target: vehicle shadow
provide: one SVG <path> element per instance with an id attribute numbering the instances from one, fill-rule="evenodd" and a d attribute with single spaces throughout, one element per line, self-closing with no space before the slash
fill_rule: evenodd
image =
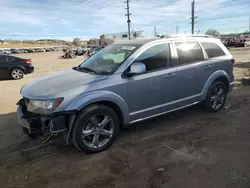
<path id="1" fill-rule="evenodd" d="M 235 67 L 240 68 L 250 68 L 250 62 L 245 62 L 243 63 L 238 63 L 234 65 Z"/>
<path id="2" fill-rule="evenodd" d="M 13 80 L 13 81 L 15 80 L 9 77 L 2 77 L 4 78 L 0 78 L 0 81 L 8 81 Z"/>
<path id="3" fill-rule="evenodd" d="M 133 124 L 126 128 L 121 131 L 121 135 L 119 139 L 124 140 L 128 137 L 129 137 L 133 140 L 134 138 L 135 140 L 141 137 L 144 137 L 149 136 L 154 134 L 158 134 L 162 132 L 168 131 L 169 128 L 173 129 L 180 126 L 185 126 L 184 122 L 186 122 L 194 120 L 207 114 L 208 113 L 204 111 L 202 104 L 199 104 L 194 106 L 180 110 L 169 113 L 140 122 Z"/>
<path id="4" fill-rule="evenodd" d="M 46 137 L 35 140 L 23 133 L 21 126 L 18 121 L 15 113 L 10 113 L 8 114 L 0 114 L 0 141 L 1 145 L 0 150 L 0 161 L 5 162 L 10 160 L 18 161 L 22 160 L 27 161 L 57 153 L 65 154 L 66 153 L 79 153 L 72 143 L 66 145 L 63 137 L 53 137 L 45 143 Z M 168 128 L 176 126 L 183 124 L 183 120 L 187 120 L 193 117 L 199 117 L 200 115 L 206 113 L 201 110 L 199 105 L 185 109 L 160 116 L 155 118 L 131 125 L 129 127 L 122 129 L 120 134 L 117 140 L 118 141 L 114 143 L 114 147 L 118 147 L 133 140 L 137 140 L 149 135 L 156 134 L 162 131 L 166 131 Z"/>

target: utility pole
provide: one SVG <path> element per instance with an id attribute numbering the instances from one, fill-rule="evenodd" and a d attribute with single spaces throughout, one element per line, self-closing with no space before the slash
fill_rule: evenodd
<path id="1" fill-rule="evenodd" d="M 154 37 L 158 36 L 157 35 L 156 26 L 154 26 Z"/>
<path id="2" fill-rule="evenodd" d="M 250 31 L 250 15 L 249 17 L 249 33 Z"/>
<path id="3" fill-rule="evenodd" d="M 129 41 L 131 39 L 130 34 L 130 30 L 131 24 L 130 15 L 131 15 L 129 11 L 129 7 L 130 9 L 129 4 L 130 0 L 125 0 L 127 1 L 123 3 L 126 3 L 127 7 L 124 9 L 127 9 L 127 14 L 124 15 L 127 16 L 128 31 L 128 33 Z"/>
<path id="4" fill-rule="evenodd" d="M 193 0 L 191 4 L 191 22 L 192 26 L 191 33 L 194 34 L 194 29 L 195 19 L 198 17 L 196 16 L 195 15 L 195 0 Z"/>
<path id="5" fill-rule="evenodd" d="M 179 27 L 181 26 L 176 26 L 176 33 L 178 36 Z"/>

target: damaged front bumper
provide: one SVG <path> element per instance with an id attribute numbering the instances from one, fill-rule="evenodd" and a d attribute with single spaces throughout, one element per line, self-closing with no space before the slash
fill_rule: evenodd
<path id="1" fill-rule="evenodd" d="M 53 134 L 64 133 L 66 141 L 66 143 L 68 143 L 74 120 L 74 119 L 76 115 L 76 111 L 69 111 L 53 113 L 49 115 L 45 115 L 37 114 L 27 111 L 27 104 L 25 104 L 25 99 L 21 99 L 17 104 L 18 105 L 17 114 L 18 119 L 19 123 L 23 126 L 23 131 L 32 137 L 47 134 Z"/>

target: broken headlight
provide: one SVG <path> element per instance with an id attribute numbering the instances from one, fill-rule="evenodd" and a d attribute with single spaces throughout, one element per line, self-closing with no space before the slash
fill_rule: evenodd
<path id="1" fill-rule="evenodd" d="M 64 98 L 57 98 L 59 99 L 43 100 L 30 100 L 28 106 L 27 110 L 34 113 L 43 114 L 50 114 L 62 103 L 63 99 Z"/>

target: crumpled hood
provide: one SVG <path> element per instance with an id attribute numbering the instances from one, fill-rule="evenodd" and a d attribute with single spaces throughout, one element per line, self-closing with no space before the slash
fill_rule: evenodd
<path id="1" fill-rule="evenodd" d="M 47 76 L 43 77 L 37 80 L 35 80 L 28 84 L 24 86 L 21 90 L 21 95 L 28 98 L 33 99 L 44 99 L 48 97 L 50 95 L 54 94 L 58 92 L 67 90 L 85 85 L 91 84 L 96 82 L 107 78 L 107 75 L 95 75 L 78 71 L 74 70 L 65 70 L 67 71 L 63 71 Z"/>

